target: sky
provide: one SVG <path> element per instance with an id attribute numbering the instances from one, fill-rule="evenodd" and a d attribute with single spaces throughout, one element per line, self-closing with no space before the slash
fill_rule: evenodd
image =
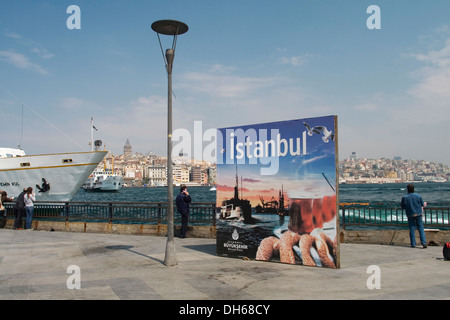
<path id="1" fill-rule="evenodd" d="M 178 37 L 173 72 L 173 128 L 190 134 L 190 140 L 206 144 L 204 132 L 210 129 L 332 115 L 338 116 L 337 142 L 340 161 L 355 151 L 359 157 L 375 158 L 400 156 L 404 159 L 425 160 L 450 165 L 450 152 L 447 125 L 450 119 L 450 2 L 446 0 L 398 0 L 394 1 L 334 0 L 227 1 L 193 0 L 189 1 L 121 0 L 72 1 L 58 0 L 5 0 L 0 3 L 0 115 L 2 147 L 23 147 L 27 154 L 79 151 L 89 151 L 91 116 L 97 129 L 94 134 L 115 155 L 121 154 L 128 138 L 135 152 L 167 155 L 167 76 L 157 36 L 150 26 L 155 20 L 170 19 L 182 21 L 189 26 L 189 32 Z M 172 37 L 160 35 L 164 51 L 172 45 Z M 81 19 L 74 20 L 74 12 L 66 10 L 72 5 L 79 6 Z M 67 21 L 79 23 L 80 29 L 68 29 Z M 380 10 L 367 12 L 371 5 L 377 5 Z M 368 28 L 377 24 L 381 29 Z"/>

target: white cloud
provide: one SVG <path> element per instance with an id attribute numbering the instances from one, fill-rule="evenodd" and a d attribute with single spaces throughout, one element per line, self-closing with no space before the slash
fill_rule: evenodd
<path id="1" fill-rule="evenodd" d="M 295 66 L 299 66 L 303 65 L 306 61 L 300 56 L 295 56 L 293 57 L 282 57 L 281 59 L 281 63 L 284 64 L 289 64 Z"/>
<path id="2" fill-rule="evenodd" d="M 15 52 L 11 50 L 7 50 L 9 51 L 0 51 L 0 60 L 1 60 L 12 65 L 21 69 L 28 69 L 39 73 L 45 75 L 49 75 L 49 72 L 43 68 L 39 65 L 31 62 L 28 57 L 20 53 Z"/>
<path id="3" fill-rule="evenodd" d="M 37 54 L 42 58 L 47 59 L 53 58 L 56 54 L 49 53 L 47 49 L 45 49 L 42 45 L 35 41 L 26 37 L 25 37 L 13 32 L 5 32 L 5 36 L 15 40 L 15 41 L 24 46 L 29 48 L 30 51 Z"/>
<path id="4" fill-rule="evenodd" d="M 411 106 L 421 111 L 426 111 L 426 115 L 427 121 L 438 122 L 442 122 L 450 119 L 450 115 L 448 110 L 450 99 L 450 38 L 447 38 L 439 50 L 430 50 L 429 52 L 411 55 L 427 65 L 415 72 L 417 78 L 417 84 L 412 87 L 407 93 L 414 99 Z"/>
<path id="5" fill-rule="evenodd" d="M 393 93 L 379 92 L 368 98 L 367 102 L 356 105 L 352 110 L 357 112 L 345 114 L 340 122 L 340 151 L 344 157 L 348 157 L 351 151 L 355 151 L 368 157 L 394 156 L 399 155 L 404 158 L 417 159 L 449 163 L 442 159 L 449 159 L 447 132 L 447 124 L 450 119 L 449 105 L 450 101 L 450 38 L 442 39 L 438 43 L 435 37 L 429 36 L 427 44 L 421 43 L 422 52 L 404 55 L 403 58 L 414 58 L 416 65 L 415 69 L 409 74 L 415 82 L 403 91 L 397 91 Z M 432 43 L 433 49 L 426 45 Z"/>
<path id="6" fill-rule="evenodd" d="M 362 111 L 377 111 L 379 109 L 379 105 L 375 104 L 376 103 L 366 102 L 368 103 L 363 103 L 355 106 L 354 108 L 357 110 Z"/>
<path id="7" fill-rule="evenodd" d="M 228 74 L 235 70 L 235 68 L 230 66 L 226 66 L 221 64 L 214 64 L 210 69 L 209 71 L 212 73 L 227 74 Z"/>
<path id="8" fill-rule="evenodd" d="M 305 54 L 300 56 L 282 57 L 281 56 L 280 61 L 282 64 L 286 64 L 294 66 L 300 66 L 304 65 L 310 60 L 313 55 L 311 54 Z"/>
<path id="9" fill-rule="evenodd" d="M 193 92 L 204 93 L 217 98 L 236 98 L 240 96 L 248 96 L 255 92 L 255 90 L 268 86 L 272 83 L 272 79 L 268 78 L 262 78 L 231 75 L 194 72 L 189 72 L 181 76 L 182 83 L 180 87 L 185 89 L 189 87 Z"/>
<path id="10" fill-rule="evenodd" d="M 123 147 L 128 137 L 133 147 L 133 152 L 140 152 L 145 153 L 149 151 L 153 151 L 157 154 L 164 155 L 166 143 L 160 143 L 167 140 L 167 97 L 153 95 L 151 96 L 142 96 L 127 102 L 121 106 L 111 108 L 109 113 L 98 116 L 94 116 L 94 121 L 99 131 L 95 134 L 106 144 L 108 148 L 119 154 L 123 153 Z"/>
<path id="11" fill-rule="evenodd" d="M 48 53 L 47 51 L 41 48 L 36 48 L 38 47 L 30 49 L 32 50 L 30 51 L 36 53 L 42 58 L 47 59 L 53 58 L 56 55 L 54 54 Z"/>
<path id="12" fill-rule="evenodd" d="M 417 73 L 422 76 L 420 83 L 411 90 L 411 94 L 423 98 L 429 98 L 437 95 L 447 99 L 450 98 L 450 38 L 445 41 L 444 46 L 439 50 L 435 50 L 425 53 L 412 55 L 419 61 L 423 61 L 429 65 L 424 67 Z"/>
<path id="13" fill-rule="evenodd" d="M 79 98 L 73 97 L 65 97 L 61 99 L 61 102 L 59 106 L 60 107 L 66 110 L 74 110 L 79 111 L 80 109 L 84 109 L 95 108 L 96 104 L 92 102 L 84 100 Z"/>

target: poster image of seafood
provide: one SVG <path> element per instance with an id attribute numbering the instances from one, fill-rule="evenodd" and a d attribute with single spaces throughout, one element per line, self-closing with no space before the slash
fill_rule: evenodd
<path id="1" fill-rule="evenodd" d="M 223 128 L 217 129 L 217 208 L 216 216 L 217 238 L 217 255 L 238 258 L 331 268 L 339 268 L 338 210 L 337 155 L 337 115 Z"/>

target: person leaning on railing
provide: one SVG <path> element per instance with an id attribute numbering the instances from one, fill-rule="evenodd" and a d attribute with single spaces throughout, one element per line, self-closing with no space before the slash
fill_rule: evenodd
<path id="1" fill-rule="evenodd" d="M 423 248 L 427 248 L 427 244 L 425 236 L 424 228 L 422 218 L 423 209 L 426 205 L 422 198 L 419 194 L 414 192 L 414 186 L 410 183 L 407 187 L 408 194 L 403 196 L 401 201 L 401 205 L 402 209 L 405 209 L 408 220 L 409 227 L 410 231 L 410 239 L 411 247 L 416 247 L 415 234 L 415 229 L 417 228 L 419 232 L 420 240 Z"/>

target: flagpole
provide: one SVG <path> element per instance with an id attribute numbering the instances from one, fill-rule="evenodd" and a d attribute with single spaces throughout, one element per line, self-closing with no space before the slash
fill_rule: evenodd
<path id="1" fill-rule="evenodd" d="M 91 117 L 91 143 L 90 141 L 91 147 L 91 151 L 94 151 L 94 147 L 93 136 L 93 127 L 94 129 L 93 122 L 93 117 Z"/>

